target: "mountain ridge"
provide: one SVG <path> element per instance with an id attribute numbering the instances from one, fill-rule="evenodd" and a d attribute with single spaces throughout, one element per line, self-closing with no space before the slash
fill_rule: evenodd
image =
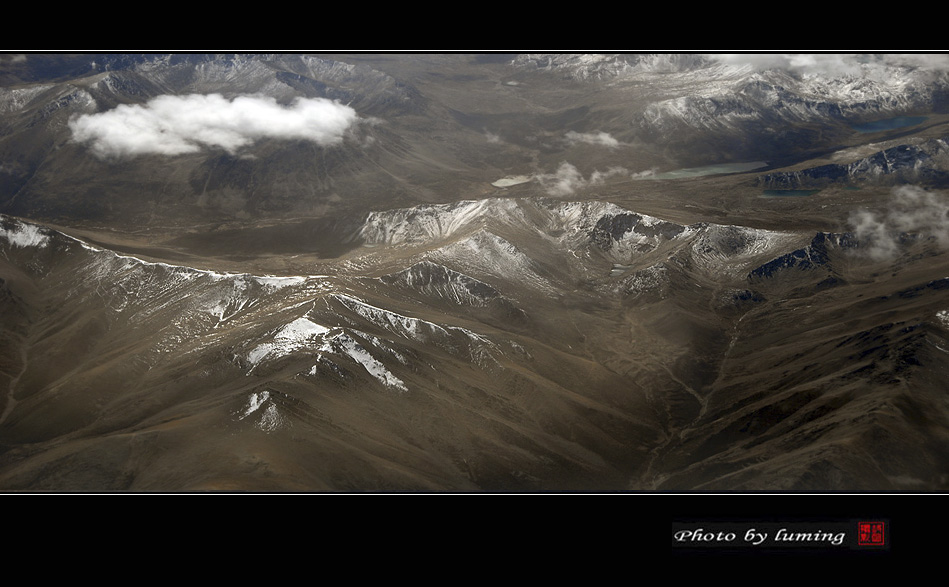
<path id="1" fill-rule="evenodd" d="M 804 56 L 646 55 L 355 54 L 25 55 L 0 57 L 0 489 L 6 491 L 207 491 L 446 492 L 941 491 L 949 487 L 949 418 L 942 392 L 949 372 L 949 230 L 944 180 L 947 78 L 934 57 L 852 55 L 804 63 Z M 926 117 L 922 123 L 861 133 L 854 125 L 887 116 Z"/>

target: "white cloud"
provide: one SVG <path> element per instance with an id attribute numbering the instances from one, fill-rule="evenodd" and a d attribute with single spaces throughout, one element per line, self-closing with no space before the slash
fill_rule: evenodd
<path id="1" fill-rule="evenodd" d="M 585 184 L 585 181 L 577 168 L 571 164 L 563 161 L 555 174 L 544 174 L 535 176 L 549 194 L 553 196 L 563 196 L 570 195 Z"/>
<path id="2" fill-rule="evenodd" d="M 489 131 L 485 128 L 484 133 L 486 140 L 490 143 L 501 143 L 502 141 L 500 135 Z"/>
<path id="3" fill-rule="evenodd" d="M 596 185 L 602 183 L 608 178 L 614 175 L 624 175 L 629 173 L 626 169 L 619 167 L 612 167 L 604 172 L 594 171 L 589 179 L 585 179 L 580 171 L 573 165 L 567 162 L 562 162 L 555 173 L 536 175 L 535 179 L 541 184 L 549 195 L 557 197 L 568 196 L 591 185 Z"/>
<path id="4" fill-rule="evenodd" d="M 229 100 L 218 94 L 209 95 L 159 96 L 142 105 L 121 105 L 110 111 L 77 117 L 69 122 L 75 141 L 87 144 L 96 155 L 107 158 L 148 154 L 174 155 L 194 152 L 213 146 L 232 152 L 261 138 L 308 140 L 321 145 L 333 145 L 341 142 L 345 134 L 359 119 L 353 108 L 325 99 L 297 99 L 285 107 L 272 98 L 259 96 L 242 96 Z"/>
<path id="5" fill-rule="evenodd" d="M 866 73 L 865 65 L 910 67 L 934 70 L 949 71 L 949 55 L 943 54 L 911 53 L 899 54 L 795 53 L 775 54 L 713 54 L 707 56 L 722 63 L 739 66 L 750 66 L 757 70 L 780 69 L 803 74 L 820 74 L 835 77 L 850 75 L 860 75 Z"/>
<path id="6" fill-rule="evenodd" d="M 776 54 L 727 54 L 711 55 L 712 58 L 724 63 L 732 65 L 748 65 L 758 70 L 781 69 L 804 73 L 822 73 L 834 76 L 859 73 L 861 69 L 861 56 L 853 54 Z"/>
<path id="7" fill-rule="evenodd" d="M 571 144 L 581 143 L 605 146 L 611 148 L 619 147 L 620 142 L 609 134 L 605 132 L 589 133 L 579 133 L 574 131 L 570 131 L 565 134 L 567 141 Z"/>
<path id="8" fill-rule="evenodd" d="M 609 178 L 615 175 L 630 175 L 630 173 L 627 169 L 617 166 L 609 168 L 607 171 L 603 172 L 596 170 L 591 174 L 590 181 L 591 184 L 599 184 L 604 182 Z"/>
<path id="9" fill-rule="evenodd" d="M 898 254 L 901 235 L 915 235 L 921 238 L 933 238 L 943 248 L 949 248 L 949 198 L 936 192 L 930 192 L 915 186 L 901 186 L 893 190 L 892 197 L 884 213 L 875 213 L 865 210 L 854 212 L 849 219 L 849 223 L 858 240 L 861 250 L 876 260 L 894 259 Z"/>
<path id="10" fill-rule="evenodd" d="M 639 172 L 629 174 L 632 179 L 641 179 L 654 177 L 658 172 L 658 168 L 652 168 L 650 169 Z"/>

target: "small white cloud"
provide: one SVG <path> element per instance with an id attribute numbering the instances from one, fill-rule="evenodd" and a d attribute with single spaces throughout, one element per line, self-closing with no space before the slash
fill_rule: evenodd
<path id="1" fill-rule="evenodd" d="M 629 174 L 632 179 L 639 179 L 650 178 L 654 176 L 658 173 L 658 168 L 653 168 L 651 169 Z"/>
<path id="2" fill-rule="evenodd" d="M 605 182 L 606 179 L 616 175 L 630 175 L 629 171 L 622 167 L 616 166 L 614 167 L 610 167 L 607 171 L 603 172 L 596 170 L 591 174 L 590 181 L 591 184 L 599 184 Z"/>
<path id="3" fill-rule="evenodd" d="M 574 131 L 570 131 L 565 134 L 567 140 L 571 145 L 580 143 L 604 146 L 611 148 L 616 148 L 621 144 L 617 139 L 613 138 L 610 134 L 605 132 L 589 133 L 579 133 Z"/>
<path id="4" fill-rule="evenodd" d="M 612 167 L 605 172 L 595 171 L 591 174 L 589 179 L 585 179 L 580 171 L 573 165 L 567 162 L 562 162 L 555 173 L 536 175 L 535 179 L 541 184 L 549 195 L 556 197 L 568 196 L 591 185 L 596 185 L 602 183 L 608 178 L 615 175 L 625 175 L 629 173 L 626 169 L 619 167 Z"/>
<path id="5" fill-rule="evenodd" d="M 104 158 L 156 154 L 174 155 L 193 152 L 212 146 L 233 152 L 262 138 L 307 140 L 322 145 L 334 145 L 341 142 L 345 134 L 359 119 L 353 108 L 325 99 L 297 99 L 288 106 L 281 106 L 272 97 L 244 96 L 229 100 L 218 94 L 209 95 L 159 96 L 142 105 L 121 105 L 110 111 L 77 117 L 69 122 L 74 140 L 86 144 L 96 155 Z"/>
<path id="6" fill-rule="evenodd" d="M 549 195 L 560 197 L 569 195 L 585 185 L 582 175 L 576 167 L 569 163 L 563 161 L 555 174 L 543 174 L 535 177 L 542 185 Z"/>

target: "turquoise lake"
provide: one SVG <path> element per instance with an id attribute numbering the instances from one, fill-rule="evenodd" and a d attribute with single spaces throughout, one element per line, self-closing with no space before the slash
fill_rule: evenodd
<path id="1" fill-rule="evenodd" d="M 860 125 L 856 125 L 851 128 L 860 133 L 872 133 L 914 126 L 922 123 L 927 120 L 927 116 L 903 116 L 876 121 Z"/>

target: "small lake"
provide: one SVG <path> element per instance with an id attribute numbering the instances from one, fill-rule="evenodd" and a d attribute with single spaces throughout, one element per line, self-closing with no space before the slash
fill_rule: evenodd
<path id="1" fill-rule="evenodd" d="M 920 124 L 926 121 L 928 117 L 924 116 L 903 116 L 881 120 L 859 125 L 852 126 L 853 129 L 860 133 L 872 133 L 910 127 Z"/>
<path id="2" fill-rule="evenodd" d="M 745 172 L 767 167 L 767 162 L 763 161 L 756 161 L 752 162 L 747 162 L 723 164 L 705 166 L 693 168 L 687 168 L 673 171 L 641 176 L 641 179 L 673 179 L 697 177 L 720 174 Z"/>
<path id="3" fill-rule="evenodd" d="M 789 189 L 787 190 L 764 190 L 763 197 L 805 197 L 810 196 L 820 191 L 815 189 L 811 190 L 801 190 Z"/>

